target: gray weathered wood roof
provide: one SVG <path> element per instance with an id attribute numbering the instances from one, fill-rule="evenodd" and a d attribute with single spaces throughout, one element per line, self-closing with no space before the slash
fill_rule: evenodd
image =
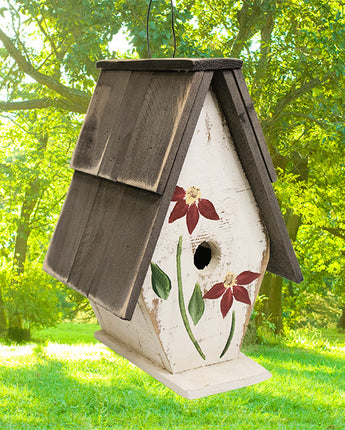
<path id="1" fill-rule="evenodd" d="M 122 318 L 130 319 L 136 305 L 145 276 L 207 92 L 211 86 L 218 99 L 226 119 L 237 151 L 270 237 L 271 253 L 267 270 L 299 283 L 303 278 L 271 184 L 276 178 L 274 168 L 240 68 L 243 62 L 231 59 L 162 59 L 158 60 L 103 61 L 98 63 L 102 68 L 71 162 L 75 172 L 44 263 L 44 270 Z"/>
<path id="2" fill-rule="evenodd" d="M 225 70 L 241 68 L 243 64 L 242 60 L 231 58 L 201 58 L 197 59 L 187 58 L 163 58 L 157 59 L 122 60 L 102 60 L 97 62 L 97 67 L 103 69 L 119 70 L 156 71 L 206 71 Z"/>

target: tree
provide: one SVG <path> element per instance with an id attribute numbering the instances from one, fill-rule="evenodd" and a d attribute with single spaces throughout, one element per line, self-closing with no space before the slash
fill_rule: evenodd
<path id="1" fill-rule="evenodd" d="M 344 129 L 342 107 L 344 103 L 344 12 L 339 2 L 332 0 L 293 0 L 286 2 L 275 0 L 255 0 L 231 1 L 179 0 L 175 10 L 177 38 L 177 56 L 232 56 L 244 59 L 244 69 L 280 180 L 275 187 L 280 200 L 289 232 L 296 245 L 306 280 L 301 286 L 283 283 L 282 278 L 267 276 L 262 290 L 269 300 L 265 302 L 265 311 L 275 324 L 278 332 L 282 330 L 282 306 L 284 297 L 306 290 L 311 294 L 326 285 L 344 301 L 344 285 L 339 279 L 344 270 L 344 199 L 339 199 L 343 189 Z M 126 29 L 135 48 L 133 55 L 147 56 L 146 35 L 146 21 L 147 3 L 137 0 L 100 1 L 22 0 L 14 2 L 8 0 L 0 12 L 12 26 L 0 29 L 1 50 L 0 88 L 6 92 L 7 100 L 0 103 L 3 112 L 51 112 L 50 108 L 61 112 L 78 114 L 85 112 L 97 75 L 93 62 L 103 57 L 112 57 L 107 44 L 122 26 Z M 172 52 L 172 39 L 169 2 L 153 1 L 150 27 L 151 50 L 154 56 L 169 56 Z M 24 221 L 34 202 L 31 198 L 25 205 L 25 192 L 21 192 L 22 217 Z M 25 191 L 34 196 L 37 185 L 33 180 L 31 187 L 26 186 Z M 313 247 L 324 248 L 325 252 L 309 253 Z M 35 37 L 40 43 L 39 50 L 32 41 Z M 40 138 L 44 147 L 43 134 Z"/>
<path id="2" fill-rule="evenodd" d="M 0 32 L 1 50 L 0 88 L 8 100 L 0 102 L 0 112 L 11 112 L 5 116 L 7 126 L 11 120 L 11 126 L 6 130 L 2 143 L 4 157 L 1 161 L 2 191 L 4 202 L 1 208 L 4 221 L 0 236 L 3 266 L 0 290 L 0 332 L 8 325 L 8 333 L 18 339 L 28 333 L 25 324 L 35 325 L 53 323 L 58 316 L 53 310 L 58 296 L 51 294 L 53 280 L 42 274 L 41 267 L 49 236 L 61 206 L 70 176 L 66 166 L 81 118 L 78 114 L 86 111 L 97 74 L 94 64 L 96 60 L 109 55 L 107 44 L 120 27 L 112 2 L 76 1 L 8 1 L 0 11 L 4 24 Z M 41 293 L 36 295 L 39 285 Z"/>
<path id="3" fill-rule="evenodd" d="M 251 93 L 262 121 L 262 125 L 279 178 L 276 188 L 284 214 L 288 230 L 292 240 L 297 240 L 297 248 L 306 280 L 301 287 L 291 286 L 289 291 L 307 288 L 311 294 L 325 282 L 320 278 L 315 282 L 312 277 L 316 270 L 322 270 L 324 278 L 326 274 L 322 268 L 327 266 L 329 275 L 337 278 L 344 269 L 344 199 L 339 199 L 344 185 L 343 165 L 344 153 L 344 126 L 342 108 L 344 104 L 344 37 L 345 25 L 343 11 L 338 2 L 328 1 L 261 1 L 225 2 L 221 1 L 207 2 L 201 0 L 193 2 L 191 11 L 197 19 L 198 27 L 193 28 L 193 34 L 227 56 L 240 56 L 245 60 L 244 71 L 251 86 Z M 267 274 L 261 290 L 270 299 L 265 302 L 264 312 L 275 323 L 277 333 L 282 330 L 282 301 L 283 279 Z M 310 267 L 310 257 L 306 248 L 321 243 L 329 245 L 325 253 L 317 253 L 319 269 Z M 342 251 L 333 249 L 335 242 Z M 342 284 L 342 297 L 344 297 L 344 284 Z M 330 265 L 329 260 L 339 263 Z"/>
<path id="4" fill-rule="evenodd" d="M 3 130 L 0 160 L 0 177 L 3 200 L 0 210 L 2 220 L 0 232 L 2 271 L 0 291 L 3 304 L 2 321 L 2 332 L 6 325 L 4 310 L 6 310 L 8 321 L 9 335 L 17 339 L 29 335 L 29 326 L 46 324 L 55 322 L 59 316 L 58 296 L 52 292 L 54 287 L 58 293 L 60 287 L 42 272 L 42 261 L 52 229 L 52 222 L 56 222 L 56 216 L 62 204 L 71 175 L 66 166 L 71 155 L 72 141 L 74 141 L 79 124 L 71 115 L 58 112 L 48 112 L 33 111 L 17 115 L 14 122 L 9 122 Z"/>

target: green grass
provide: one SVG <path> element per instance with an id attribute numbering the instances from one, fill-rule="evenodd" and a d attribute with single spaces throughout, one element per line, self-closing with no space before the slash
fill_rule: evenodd
<path id="1" fill-rule="evenodd" d="M 244 352 L 272 372 L 272 379 L 250 387 L 193 401 L 183 399 L 96 341 L 92 334 L 99 326 L 90 324 L 63 324 L 53 329 L 47 329 L 34 333 L 35 342 L 24 345 L 14 345 L 0 344 L 0 430 L 19 429 L 169 429 L 305 429 L 345 430 L 345 334 L 341 335 L 334 330 L 292 332 L 277 345 L 259 345 L 247 347 Z"/>

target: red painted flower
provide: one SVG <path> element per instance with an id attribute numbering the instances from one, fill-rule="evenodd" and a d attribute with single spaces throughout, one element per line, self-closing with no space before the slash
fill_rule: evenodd
<path id="1" fill-rule="evenodd" d="M 248 285 L 258 278 L 260 275 L 260 273 L 256 273 L 249 271 L 244 271 L 236 277 L 232 272 L 228 272 L 225 277 L 224 281 L 216 284 L 207 292 L 203 296 L 204 299 L 216 299 L 222 296 L 220 306 L 221 312 L 224 319 L 231 307 L 233 302 L 233 296 L 237 300 L 243 303 L 247 304 L 251 304 L 247 289 L 242 286 L 244 285 Z"/>
<path id="2" fill-rule="evenodd" d="M 171 223 L 180 218 L 186 215 L 187 228 L 190 234 L 194 231 L 199 219 L 199 214 L 210 220 L 219 220 L 219 217 L 212 203 L 206 199 L 201 199 L 201 194 L 200 189 L 193 186 L 189 188 L 185 191 L 182 187 L 176 186 L 175 191 L 171 200 L 177 202 L 170 215 L 168 223 Z"/>

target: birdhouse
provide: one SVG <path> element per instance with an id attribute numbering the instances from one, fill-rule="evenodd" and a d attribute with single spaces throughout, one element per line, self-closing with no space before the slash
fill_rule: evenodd
<path id="1" fill-rule="evenodd" d="M 254 384 L 271 377 L 267 370 L 239 351 L 265 270 L 299 283 L 303 278 L 271 184 L 277 178 L 241 69 L 242 61 L 234 59 L 153 59 L 149 60 L 114 60 L 97 62 L 101 72 L 71 162 L 74 175 L 44 263 L 44 271 L 89 298 L 102 330 L 95 333 L 97 339 L 184 397 L 195 398 Z"/>

